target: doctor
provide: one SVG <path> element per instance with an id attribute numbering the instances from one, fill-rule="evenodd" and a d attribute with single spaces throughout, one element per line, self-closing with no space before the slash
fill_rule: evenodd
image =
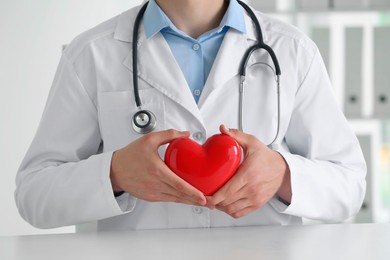
<path id="1" fill-rule="evenodd" d="M 269 54 L 262 50 L 255 51 L 248 61 L 243 112 L 243 131 L 239 131 L 239 107 L 240 65 L 248 49 L 259 41 L 254 22 L 236 0 L 150 0 L 142 19 L 139 30 L 136 66 L 139 92 L 142 108 L 155 114 L 156 125 L 152 133 L 142 135 L 133 129 L 133 117 L 138 111 L 133 88 L 133 62 L 134 54 L 132 49 L 134 22 L 141 6 L 132 9 L 80 35 L 67 47 L 62 56 L 38 131 L 17 175 L 16 203 L 23 218 L 36 227 L 47 228 L 98 221 L 98 230 L 239 226 L 301 223 L 302 217 L 330 221 L 341 221 L 357 213 L 364 197 L 366 166 L 357 140 L 336 103 L 328 76 L 317 48 L 308 38 L 294 28 L 255 11 L 256 17 L 260 24 L 264 41 L 277 55 L 282 71 L 280 86 L 280 109 L 278 107 L 274 65 Z M 165 144 L 179 137 L 188 136 L 200 143 L 220 131 L 236 139 L 244 150 L 245 158 L 233 178 L 211 197 L 207 197 L 171 172 L 161 159 L 165 151 Z M 267 147 L 277 133 L 276 152 Z"/>

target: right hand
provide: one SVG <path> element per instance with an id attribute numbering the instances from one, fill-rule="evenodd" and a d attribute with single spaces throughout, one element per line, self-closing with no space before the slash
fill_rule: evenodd
<path id="1" fill-rule="evenodd" d="M 206 198 L 201 192 L 183 180 L 170 170 L 158 154 L 158 148 L 163 145 L 168 143 L 177 138 L 190 136 L 188 132 L 181 132 L 174 130 L 167 130 L 165 131 L 149 133 L 136 140 L 120 150 L 115 151 L 112 158 L 110 178 L 114 192 L 124 191 L 140 199 L 151 202 L 174 202 L 192 205 L 200 205 L 202 206 L 206 204 Z"/>

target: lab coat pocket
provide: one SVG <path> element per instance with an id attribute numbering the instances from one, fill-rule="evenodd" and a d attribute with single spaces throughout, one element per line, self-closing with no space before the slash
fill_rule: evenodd
<path id="1" fill-rule="evenodd" d="M 98 100 L 99 122 L 101 134 L 103 142 L 103 147 L 104 151 L 111 151 L 120 149 L 141 136 L 141 135 L 135 132 L 132 126 L 132 120 L 133 116 L 138 110 L 134 101 L 134 95 L 132 91 L 118 91 L 116 92 L 104 92 L 98 93 Z M 140 89 L 139 91 L 143 107 L 142 108 L 150 111 L 155 114 L 157 120 L 157 124 L 154 131 L 162 131 L 165 127 L 165 114 L 164 97 L 161 93 L 154 89 Z"/>

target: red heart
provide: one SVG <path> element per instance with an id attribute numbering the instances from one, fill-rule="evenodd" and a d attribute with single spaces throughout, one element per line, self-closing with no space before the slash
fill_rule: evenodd
<path id="1" fill-rule="evenodd" d="M 237 141 L 225 134 L 218 134 L 209 138 L 202 146 L 188 138 L 180 138 L 171 142 L 166 151 L 164 160 L 167 165 L 172 171 L 206 195 L 211 195 L 226 183 L 234 174 L 241 160 L 241 149 Z"/>

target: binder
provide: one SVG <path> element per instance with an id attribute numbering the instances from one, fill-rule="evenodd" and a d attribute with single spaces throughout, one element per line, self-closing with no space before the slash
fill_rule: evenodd
<path id="1" fill-rule="evenodd" d="M 381 118 L 388 118 L 390 115 L 390 77 L 389 73 L 390 69 L 390 53 L 389 49 L 390 43 L 390 27 L 375 27 L 374 30 L 374 100 L 374 117 Z"/>
<path id="2" fill-rule="evenodd" d="M 362 117 L 362 105 L 364 101 L 362 96 L 363 78 L 362 64 L 363 64 L 363 27 L 347 27 L 345 30 L 345 86 L 344 105 L 344 109 L 345 115 L 349 118 L 358 118 Z"/>

